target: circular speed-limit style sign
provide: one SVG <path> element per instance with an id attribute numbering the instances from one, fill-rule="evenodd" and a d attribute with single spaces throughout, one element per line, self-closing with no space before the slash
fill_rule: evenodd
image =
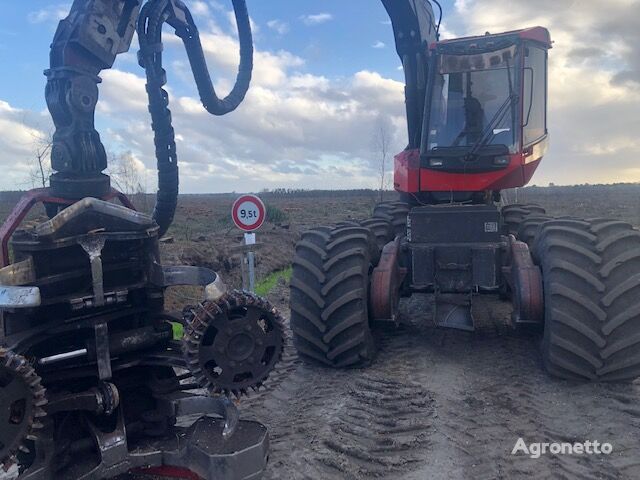
<path id="1" fill-rule="evenodd" d="M 260 228 L 264 223 L 266 215 L 266 209 L 264 204 L 260 198 L 254 195 L 244 195 L 236 200 L 232 209 L 232 218 L 236 226 L 240 229 L 246 232 L 251 232 Z"/>

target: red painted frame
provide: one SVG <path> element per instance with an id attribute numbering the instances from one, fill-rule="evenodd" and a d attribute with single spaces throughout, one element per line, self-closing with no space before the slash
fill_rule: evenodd
<path id="1" fill-rule="evenodd" d="M 0 260 L 0 267 L 5 267 L 10 264 L 9 251 L 9 242 L 11 237 L 33 207 L 39 203 L 49 203 L 64 206 L 68 206 L 74 204 L 78 200 L 70 200 L 52 196 L 49 188 L 42 188 L 28 191 L 18 202 L 0 228 L 0 247 L 1 251 Z M 125 207 L 136 210 L 126 195 L 112 188 L 110 193 L 101 199 L 107 201 L 117 198 Z"/>
<path id="2" fill-rule="evenodd" d="M 188 470 L 181 468 L 169 466 L 162 466 L 160 467 L 154 467 L 146 469 L 138 469 L 131 472 L 139 476 L 162 477 L 173 479 L 194 480 L 202 480 L 200 476 Z"/>

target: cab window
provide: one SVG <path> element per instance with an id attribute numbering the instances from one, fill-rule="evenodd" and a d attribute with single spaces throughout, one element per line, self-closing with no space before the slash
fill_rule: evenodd
<path id="1" fill-rule="evenodd" d="M 532 46 L 525 46 L 524 86 L 524 100 L 523 119 L 524 145 L 527 146 L 537 142 L 547 134 L 547 50 Z"/>

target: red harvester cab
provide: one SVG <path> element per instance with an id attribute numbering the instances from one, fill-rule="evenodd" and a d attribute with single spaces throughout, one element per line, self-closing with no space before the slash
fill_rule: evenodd
<path id="1" fill-rule="evenodd" d="M 496 193 L 504 189 L 524 186 L 529 182 L 547 149 L 548 142 L 547 119 L 547 52 L 551 47 L 549 31 L 541 26 L 528 29 L 498 34 L 464 38 L 433 43 L 430 48 L 426 102 L 420 149 L 407 149 L 395 158 L 395 189 L 429 203 L 438 203 L 438 198 L 444 198 L 440 192 Z"/>

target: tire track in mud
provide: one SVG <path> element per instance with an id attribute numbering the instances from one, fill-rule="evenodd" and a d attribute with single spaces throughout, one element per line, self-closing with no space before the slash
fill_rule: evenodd
<path id="1" fill-rule="evenodd" d="M 332 468 L 344 478 L 381 478 L 393 476 L 400 476 L 422 461 L 421 451 L 427 448 L 434 414 L 434 403 L 431 395 L 418 385 L 404 383 L 366 374 L 350 389 L 347 401 L 331 425 L 331 437 L 324 439 L 324 444 L 329 450 L 330 455 L 324 455 L 318 460 L 323 464 Z"/>
<path id="2" fill-rule="evenodd" d="M 410 376 L 403 372 L 396 380 L 386 369 L 399 367 L 403 370 L 411 365 L 397 365 L 394 359 L 380 371 L 374 366 L 368 369 L 334 370 L 305 364 L 298 359 L 291 346 L 289 352 L 285 352 L 282 373 L 276 373 L 273 384 L 265 383 L 265 390 L 243 401 L 242 408 L 243 416 L 260 420 L 269 427 L 271 446 L 271 459 L 266 478 L 342 478 L 355 480 L 373 478 L 400 478 L 421 465 L 428 449 L 435 409 L 432 395 L 420 385 L 408 380 Z M 375 362 L 381 366 L 386 363 Z"/>
<path id="3" fill-rule="evenodd" d="M 577 384 L 551 379 L 542 369 L 538 351 L 538 337 L 518 334 L 495 322 L 501 304 L 479 302 L 479 317 L 485 321 L 472 336 L 468 337 L 452 332 L 447 336 L 446 347 L 450 351 L 466 353 L 465 364 L 475 369 L 458 388 L 437 390 L 442 405 L 440 418 L 445 420 L 439 426 L 439 430 L 449 443 L 458 450 L 465 477 L 483 479 L 532 477 L 537 478 L 573 478 L 596 479 L 637 478 L 638 471 L 634 461 L 619 462 L 615 456 L 594 456 L 546 455 L 539 459 L 532 459 L 522 455 L 510 455 L 517 438 L 523 438 L 527 444 L 534 442 L 583 442 L 589 439 L 616 444 L 615 431 L 629 431 L 629 423 L 638 423 L 638 412 L 632 408 L 631 412 L 619 407 L 625 402 L 638 401 L 637 387 L 604 385 Z M 622 401 L 619 405 L 610 401 L 612 390 L 620 390 Z M 630 446 L 620 443 L 619 448 L 624 449 Z M 637 445 L 637 432 L 633 444 Z"/>
<path id="4" fill-rule="evenodd" d="M 292 348 L 282 373 L 276 375 L 263 393 L 244 402 L 243 416 L 251 415 L 269 426 L 272 451 L 266 479 L 332 479 L 399 478 L 413 480 L 428 478 L 445 479 L 470 478 L 488 479 L 505 478 L 640 478 L 640 386 L 576 384 L 550 379 L 542 368 L 538 350 L 539 336 L 515 334 L 506 324 L 508 305 L 491 299 L 477 301 L 475 312 L 480 324 L 475 333 L 436 329 L 420 325 L 378 331 L 379 355 L 370 368 L 338 371 L 307 365 L 298 361 Z M 610 456 L 543 456 L 538 460 L 510 453 L 520 436 L 527 442 L 583 442 L 587 439 L 613 443 L 614 453 Z M 405 306 L 405 314 L 428 323 L 429 305 L 420 299 Z"/>

